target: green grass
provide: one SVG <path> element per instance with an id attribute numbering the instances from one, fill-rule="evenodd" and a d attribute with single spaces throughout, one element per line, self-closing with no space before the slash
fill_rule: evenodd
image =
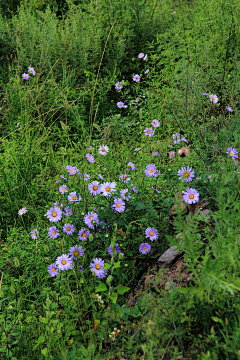
<path id="1" fill-rule="evenodd" d="M 7 8 L 0 3 L 1 85 L 0 110 L 0 201 L 1 205 L 0 294 L 0 359 L 22 360 L 33 359 L 75 360 L 86 359 L 227 359 L 240 359 L 239 332 L 239 223 L 239 161 L 233 161 L 226 153 L 228 147 L 239 149 L 239 24 L 238 20 L 239 4 L 221 0 L 217 2 L 178 1 L 175 7 L 172 1 L 134 1 L 62 2 L 58 10 L 55 2 L 21 1 L 18 10 L 14 1 Z M 188 286 L 170 290 L 156 286 L 165 270 L 157 271 L 156 263 L 159 257 L 171 244 L 179 246 L 174 236 L 183 233 L 184 262 L 192 279 Z M 179 208 L 173 224 L 169 220 L 170 208 L 177 202 L 175 193 L 185 191 L 188 186 L 197 190 L 201 200 L 207 201 L 211 216 L 209 222 L 204 222 L 198 211 L 193 215 L 193 204 L 187 217 Z M 117 183 L 115 195 L 120 196 L 120 190 L 127 189 L 132 195 L 121 214 L 111 209 L 115 197 L 91 196 L 87 185 L 97 179 L 99 173 L 108 181 Z M 71 270 L 59 272 L 58 277 L 50 277 L 47 267 L 76 245 L 81 245 L 85 251 Z M 103 228 L 92 228 L 87 242 L 79 240 L 78 231 L 86 227 L 84 216 L 95 208 Z M 45 214 L 55 203 L 71 207 L 73 215 L 55 223 L 50 223 Z M 128 306 L 129 295 L 137 291 L 139 280 L 151 270 L 155 273 L 153 284 L 140 293 L 135 306 Z M 90 272 L 89 266 L 95 258 L 104 259 L 107 276 L 101 280 Z M 189 184 L 178 179 L 178 169 L 189 165 L 195 172 L 194 180 Z M 151 138 L 144 136 L 144 129 L 151 126 L 153 118 L 161 123 Z M 160 173 L 157 177 L 146 177 L 145 171 L 147 164 L 155 164 Z M 145 229 L 152 226 L 160 233 L 156 242 L 146 238 Z M 21 76 L 30 65 L 38 73 L 25 82 Z M 68 203 L 68 194 L 73 191 L 82 196 L 79 204 Z M 187 139 L 188 143 L 173 144 L 172 135 L 178 132 Z M 145 242 L 151 244 L 151 251 L 146 255 L 139 253 L 139 245 Z M 74 235 L 65 235 L 63 227 L 67 222 L 75 226 Z M 60 234 L 56 239 L 50 239 L 48 232 L 50 226 L 56 226 Z M 69 176 L 65 168 L 70 164 L 79 168 L 79 174 Z M 201 93 L 217 94 L 219 101 L 215 105 Z M 108 255 L 107 250 L 117 244 L 121 249 L 120 254 Z M 104 144 L 110 148 L 106 156 L 99 155 L 98 148 Z M 180 157 L 177 151 L 186 145 L 190 156 Z M 126 173 L 132 179 L 124 184 L 118 177 Z M 128 101 L 128 107 L 120 109 L 116 105 L 118 101 Z M 68 193 L 60 195 L 58 187 L 67 184 Z M 32 239 L 30 233 L 34 228 L 39 231 L 38 239 Z M 114 85 L 118 81 L 123 82 L 123 89 L 117 92 Z M 86 158 L 88 152 L 94 156 L 95 162 L 90 164 Z M 141 76 L 140 84 L 131 80 L 136 73 Z M 148 54 L 147 60 L 137 59 L 140 52 Z M 20 216 L 17 212 L 25 206 L 28 212 Z M 90 180 L 84 182 L 83 173 L 90 174 Z M 133 162 L 137 169 L 132 171 L 127 162 Z M 169 160 L 169 151 L 174 151 L 176 156 Z M 229 113 L 225 106 L 231 106 L 234 111 Z M 69 178 L 66 183 L 59 175 Z M 133 192 L 132 183 L 139 191 Z M 160 154 L 155 157 L 151 154 L 156 151 Z"/>

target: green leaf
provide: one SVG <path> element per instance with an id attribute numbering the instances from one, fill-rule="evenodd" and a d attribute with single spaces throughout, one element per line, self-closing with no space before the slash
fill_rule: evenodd
<path id="1" fill-rule="evenodd" d="M 146 208 L 145 204 L 141 202 L 136 202 L 135 205 L 135 209 L 137 210 L 141 210 Z"/>
<path id="2" fill-rule="evenodd" d="M 115 263 L 114 264 L 114 268 L 119 268 L 120 266 L 120 261 L 119 261 Z"/>
<path id="3" fill-rule="evenodd" d="M 112 300 L 112 302 L 115 304 L 116 303 L 118 295 L 117 293 L 112 293 L 112 295 L 108 297 Z"/>
<path id="4" fill-rule="evenodd" d="M 129 290 L 131 288 L 127 287 L 126 287 L 119 285 L 116 289 L 119 294 L 123 294 Z"/>
<path id="5" fill-rule="evenodd" d="M 215 316 L 211 316 L 211 318 L 213 321 L 221 323 L 221 325 L 225 326 L 224 325 L 224 324 L 223 320 Z"/>
<path id="6" fill-rule="evenodd" d="M 44 324 L 48 324 L 48 319 L 41 317 L 38 319 Z"/>
<path id="7" fill-rule="evenodd" d="M 14 259 L 15 266 L 18 267 L 19 267 L 20 263 L 19 259 L 16 257 Z"/>
<path id="8" fill-rule="evenodd" d="M 103 283 L 99 283 L 98 287 L 96 288 L 96 292 L 102 291 L 106 291 L 107 290 L 107 286 Z"/>
<path id="9" fill-rule="evenodd" d="M 45 339 L 44 340 L 44 336 L 40 336 L 37 340 L 37 343 L 43 343 Z"/>
<path id="10" fill-rule="evenodd" d="M 41 352 L 45 357 L 46 355 L 48 350 L 49 349 L 45 348 L 41 350 Z"/>
<path id="11" fill-rule="evenodd" d="M 105 262 L 103 270 L 109 269 L 111 266 L 110 264 L 106 263 Z"/>

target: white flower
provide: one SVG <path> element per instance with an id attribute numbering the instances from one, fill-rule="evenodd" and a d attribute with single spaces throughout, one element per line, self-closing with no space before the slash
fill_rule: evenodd
<path id="1" fill-rule="evenodd" d="M 98 150 L 99 154 L 104 155 L 105 156 L 109 151 L 109 150 L 108 146 L 104 145 L 100 146 Z"/>

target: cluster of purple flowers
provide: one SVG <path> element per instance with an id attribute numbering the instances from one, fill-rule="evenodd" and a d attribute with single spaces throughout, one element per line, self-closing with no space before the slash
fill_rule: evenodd
<path id="1" fill-rule="evenodd" d="M 153 164 L 150 164 L 146 166 L 145 175 L 149 177 L 155 177 L 159 175 L 161 173 L 155 168 L 157 167 Z"/>
<path id="2" fill-rule="evenodd" d="M 30 67 L 28 67 L 28 72 L 34 76 L 36 75 L 36 71 L 35 73 L 34 68 Z M 24 73 L 23 72 L 22 77 L 24 80 L 29 80 L 30 78 L 30 77 L 28 73 Z"/>
<path id="3" fill-rule="evenodd" d="M 172 137 L 174 141 L 174 144 L 177 144 L 181 142 L 182 141 L 186 142 L 187 144 L 188 142 L 188 141 L 185 137 L 181 137 L 179 132 L 178 132 L 174 134 L 173 133 Z"/>
<path id="4" fill-rule="evenodd" d="M 148 227 L 145 231 L 145 233 L 146 237 L 150 239 L 152 241 L 157 240 L 159 235 L 158 231 L 154 228 L 152 227 Z M 142 243 L 139 248 L 139 252 L 145 255 L 149 253 L 151 249 L 151 245 L 148 243 Z"/>

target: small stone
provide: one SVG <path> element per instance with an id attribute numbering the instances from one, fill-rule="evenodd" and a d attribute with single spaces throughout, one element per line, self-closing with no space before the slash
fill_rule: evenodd
<path id="1" fill-rule="evenodd" d="M 187 281 L 189 281 L 193 278 L 189 276 L 187 279 Z"/>
<path id="2" fill-rule="evenodd" d="M 209 209 L 205 209 L 205 210 L 200 211 L 200 215 L 203 215 L 207 217 L 208 216 L 212 213 L 211 212 Z"/>
<path id="3" fill-rule="evenodd" d="M 182 251 L 183 250 L 179 249 L 175 251 L 174 250 L 178 247 L 176 246 L 172 246 L 161 255 L 158 261 L 161 262 L 168 264 L 169 264 L 175 260 L 175 259 Z"/>
<path id="4" fill-rule="evenodd" d="M 174 288 L 172 287 L 176 287 L 176 283 L 169 281 L 167 283 L 166 281 L 165 288 L 166 289 L 168 290 Z"/>

